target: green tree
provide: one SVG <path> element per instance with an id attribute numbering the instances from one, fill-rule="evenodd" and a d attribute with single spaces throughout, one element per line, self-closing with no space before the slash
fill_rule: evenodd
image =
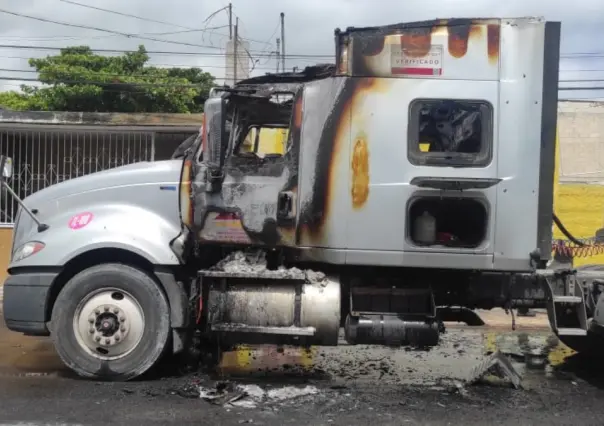
<path id="1" fill-rule="evenodd" d="M 0 108 L 4 108 L 14 110 L 27 110 L 30 105 L 28 96 L 24 94 L 13 91 L 9 91 L 5 92 L 0 92 Z"/>
<path id="2" fill-rule="evenodd" d="M 197 68 L 162 68 L 146 65 L 149 59 L 144 46 L 140 45 L 138 51 L 110 57 L 94 54 L 88 46 L 79 46 L 62 49 L 59 55 L 29 60 L 30 66 L 35 68 L 39 75 L 39 80 L 47 85 L 39 87 L 22 85 L 22 93 L 10 92 L 0 93 L 0 106 L 18 110 L 88 111 L 99 112 L 157 112 L 176 113 L 203 112 L 203 102 L 214 82 L 214 76 Z"/>

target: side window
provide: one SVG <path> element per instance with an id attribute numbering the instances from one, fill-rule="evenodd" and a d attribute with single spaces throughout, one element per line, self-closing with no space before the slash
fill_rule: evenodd
<path id="1" fill-rule="evenodd" d="M 484 101 L 462 100 L 416 100 L 411 103 L 409 112 L 408 155 L 409 161 L 415 165 L 440 166 L 484 167 L 492 160 L 493 137 L 493 109 L 490 103 Z"/>
<path id="2" fill-rule="evenodd" d="M 253 155 L 261 158 L 270 157 L 280 157 L 284 154 L 288 136 L 288 128 L 267 127 L 253 126 L 248 129 L 247 134 L 235 149 L 234 155 L 245 156 Z"/>

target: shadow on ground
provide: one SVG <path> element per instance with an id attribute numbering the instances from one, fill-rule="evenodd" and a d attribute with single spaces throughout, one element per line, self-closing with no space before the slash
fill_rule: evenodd
<path id="1" fill-rule="evenodd" d="M 604 389 L 604 370 L 602 367 L 602 358 L 595 355 L 587 355 L 578 353 L 566 358 L 565 362 L 554 368 L 552 372 L 557 378 L 566 379 L 571 379 L 575 377 L 582 380 L 599 389 Z"/>

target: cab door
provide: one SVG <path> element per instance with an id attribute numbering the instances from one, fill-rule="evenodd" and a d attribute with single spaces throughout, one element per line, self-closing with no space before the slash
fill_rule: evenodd
<path id="1" fill-rule="evenodd" d="M 287 194 L 287 186 L 292 173 L 290 157 L 278 139 L 288 128 L 258 125 L 250 125 L 236 131 L 243 136 L 234 140 L 227 154 L 223 170 L 224 178 L 218 199 L 213 199 L 200 234 L 201 239 L 207 241 L 218 241 L 238 244 L 277 245 L 293 242 L 293 226 L 295 221 L 291 221 L 291 237 L 282 231 L 284 227 L 283 221 L 294 211 L 293 206 L 288 204 L 285 212 L 279 212 L 279 203 Z"/>

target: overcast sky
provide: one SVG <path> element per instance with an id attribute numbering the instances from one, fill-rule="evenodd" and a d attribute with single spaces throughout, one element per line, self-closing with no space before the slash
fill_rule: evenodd
<path id="1" fill-rule="evenodd" d="M 562 21 L 563 33 L 562 45 L 561 80 L 603 80 L 584 84 L 604 87 L 604 0 L 300 0 L 232 0 L 233 10 L 240 23 L 240 36 L 250 41 L 250 52 L 257 60 L 255 74 L 275 70 L 275 60 L 268 55 L 275 50 L 275 40 L 278 36 L 279 12 L 285 12 L 286 55 L 320 55 L 316 57 L 287 58 L 286 67 L 302 66 L 317 62 L 334 61 L 321 55 L 334 55 L 333 30 L 337 27 L 376 25 L 448 17 L 485 17 L 544 16 L 548 19 Z M 68 27 L 0 13 L 0 44 L 59 47 L 82 44 L 101 49 L 134 49 L 140 44 L 153 51 L 199 52 L 199 55 L 151 55 L 152 64 L 201 67 L 219 78 L 224 78 L 225 60 L 220 55 L 228 38 L 228 28 L 215 28 L 229 24 L 225 11 L 204 22 L 212 13 L 228 4 L 227 0 L 72 0 L 79 3 L 165 22 L 173 25 L 149 22 L 90 9 L 56 0 L 0 0 L 0 9 L 47 19 L 135 34 L 203 46 L 199 47 L 165 43 L 113 35 L 89 29 Z M 0 77 L 36 78 L 36 73 L 9 71 L 28 69 L 27 58 L 45 56 L 54 52 L 2 47 L 0 51 L 0 70 Z M 604 98 L 604 91 L 560 92 L 564 98 Z M 16 89 L 21 82 L 0 80 L 0 90 Z M 166 33 L 213 27 L 207 32 Z M 561 82 L 561 86 L 577 85 Z"/>

